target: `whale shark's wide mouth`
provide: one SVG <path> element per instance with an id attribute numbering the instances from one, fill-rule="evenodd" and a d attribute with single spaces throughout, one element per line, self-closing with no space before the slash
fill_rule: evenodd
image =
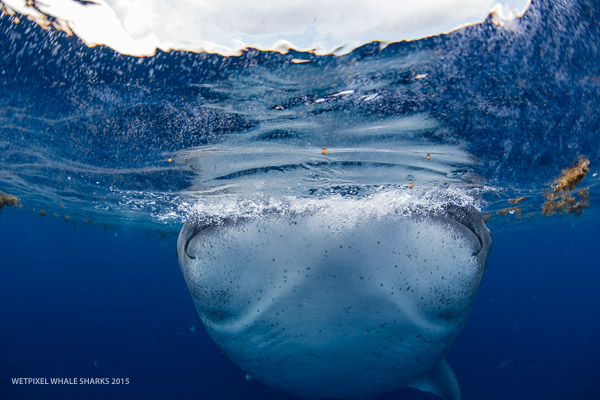
<path id="1" fill-rule="evenodd" d="M 490 243 L 490 235 L 489 231 L 485 226 L 478 210 L 471 206 L 460 206 L 449 203 L 440 210 L 432 211 L 428 218 L 440 219 L 459 229 L 460 234 L 470 237 L 474 248 L 472 256 L 478 256 Z M 241 218 L 240 220 L 234 221 L 228 219 L 214 220 L 210 223 L 205 222 L 188 222 L 185 242 L 183 248 L 184 254 L 190 259 L 194 260 L 197 257 L 189 252 L 189 245 L 198 235 L 213 228 L 241 222 L 248 218 Z M 275 216 L 272 212 L 269 216 L 257 216 L 257 218 L 271 218 Z M 300 214 L 291 218 L 303 216 Z M 287 214 L 282 212 L 281 217 Z M 399 214 L 399 209 L 394 211 Z M 291 217 L 288 213 L 286 217 Z"/>
<path id="2" fill-rule="evenodd" d="M 459 226 L 463 227 L 474 236 L 474 242 L 477 243 L 476 248 L 472 254 L 474 256 L 479 255 L 489 240 L 485 235 L 489 236 L 489 232 L 483 223 L 482 219 L 477 210 L 473 209 L 472 207 L 460 208 L 455 205 L 448 205 L 440 216 L 443 218 L 448 219 L 459 224 Z"/>
<path id="3" fill-rule="evenodd" d="M 188 252 L 188 249 L 189 245 L 194 238 L 208 227 L 207 225 L 196 224 L 191 231 L 184 245 L 184 249 L 183 249 L 186 256 L 191 259 L 196 259 L 196 257 Z"/>

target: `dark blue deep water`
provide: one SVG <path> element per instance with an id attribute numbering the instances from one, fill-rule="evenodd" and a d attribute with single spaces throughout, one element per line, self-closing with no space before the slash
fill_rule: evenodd
<path id="1" fill-rule="evenodd" d="M 600 14 L 597 1 L 535 1 L 516 27 L 505 30 L 489 21 L 445 35 L 381 47 L 372 42 L 343 57 L 246 51 L 241 57 L 175 52 L 137 59 L 102 47 L 88 48 L 76 38 L 54 31 L 47 32 L 23 18 L 18 25 L 8 15 L 0 18 L 0 190 L 20 197 L 22 207 L 0 209 L 0 399 L 293 399 L 252 379 L 223 356 L 203 328 L 175 257 L 177 234 L 183 222 L 200 206 L 200 218 L 223 218 L 248 211 L 230 207 L 244 199 L 255 206 L 255 195 L 301 199 L 334 196 L 365 196 L 389 187 L 407 191 L 424 185 L 429 191 L 457 189 L 491 215 L 492 253 L 470 320 L 446 357 L 457 376 L 463 399 L 600 399 L 600 304 L 599 189 L 600 137 Z M 589 188 L 589 205 L 581 215 L 541 216 L 541 206 L 554 178 L 580 156 L 588 158 L 590 170 L 580 186 Z M 18 378 L 102 378 L 128 380 L 128 384 L 64 385 L 16 385 L 11 379 Z M 433 395 L 406 388 L 378 399 L 436 399 Z M 497 212 L 522 195 L 522 217 Z M 293 64 L 292 58 L 311 59 L 309 64 Z M 431 151 L 431 164 L 423 157 Z"/>
<path id="2" fill-rule="evenodd" d="M 171 235 L 162 240 L 156 233 L 147 238 L 144 230 L 126 227 L 106 232 L 101 227 L 77 226 L 9 208 L 0 217 L 2 264 L 0 283 L 2 330 L 0 374 L 0 391 L 6 399 L 151 398 L 203 399 L 288 399 L 292 398 L 254 381 L 246 381 L 244 373 L 229 362 L 205 333 L 194 309 L 175 257 L 175 236 Z M 600 323 L 597 307 L 600 303 L 597 234 L 597 223 L 582 218 L 575 221 L 564 220 L 546 228 L 494 233 L 491 257 L 484 281 L 467 325 L 447 357 L 460 383 L 463 399 L 596 399 L 600 393 L 598 370 Z M 15 386 L 9 382 L 11 377 L 130 377 L 130 385 L 82 386 Z M 410 389 L 402 389 L 379 399 L 433 399 L 437 397 Z"/>

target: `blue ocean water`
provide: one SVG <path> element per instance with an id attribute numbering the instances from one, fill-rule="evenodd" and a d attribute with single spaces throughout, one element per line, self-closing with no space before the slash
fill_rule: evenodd
<path id="1" fill-rule="evenodd" d="M 1 270 L 2 352 L 0 391 L 9 399 L 93 398 L 264 399 L 289 399 L 293 398 L 254 381 L 247 381 L 244 373 L 225 358 L 204 331 L 194 309 L 174 256 L 175 236 L 169 235 L 164 240 L 154 233 L 147 239 L 145 230 L 123 227 L 105 232 L 101 227 L 79 226 L 74 230 L 71 223 L 42 217 L 23 211 L 8 209 L 1 216 L 3 266 Z M 597 376 L 598 369 L 600 322 L 596 314 L 600 297 L 596 287 L 600 274 L 598 268 L 597 223 L 583 219 L 575 221 L 562 221 L 550 227 L 496 233 L 488 269 L 468 323 L 447 357 L 459 381 L 464 399 L 595 399 L 600 392 Z M 129 377 L 130 385 L 41 385 L 29 386 L 11 385 L 10 377 Z M 410 389 L 401 389 L 379 399 L 432 399 L 436 396 Z"/>
<path id="2" fill-rule="evenodd" d="M 244 377 L 245 373 L 229 362 L 202 329 L 175 258 L 176 234 L 183 221 L 201 205 L 206 218 L 247 212 L 265 199 L 254 197 L 256 192 L 277 198 L 365 196 L 391 186 L 406 191 L 421 187 L 459 189 L 489 212 L 494 247 L 481 289 L 467 325 L 447 357 L 456 373 L 464 399 L 598 398 L 598 359 L 597 277 L 598 192 L 600 73 L 598 63 L 599 14 L 593 1 L 534 2 L 522 20 L 512 29 L 499 28 L 489 21 L 447 35 L 389 45 L 368 44 L 343 57 L 249 51 L 240 57 L 174 52 L 141 59 L 125 56 L 103 47 L 90 48 L 60 32 L 45 32 L 31 22 L 0 18 L 0 190 L 19 196 L 23 209 L 4 208 L 0 217 L 2 351 L 0 392 L 10 398 L 211 398 L 283 399 L 291 397 Z M 539 210 L 552 181 L 581 154 L 590 159 L 590 171 L 581 186 L 590 187 L 590 205 L 581 216 L 542 217 Z M 12 385 L 11 377 L 88 377 L 129 378 L 128 385 Z M 523 218 L 496 213 L 517 196 L 523 196 Z M 407 388 L 379 398 L 436 398 Z M 295 64 L 293 59 L 310 59 L 311 63 Z M 238 208 L 240 199 L 251 199 Z"/>

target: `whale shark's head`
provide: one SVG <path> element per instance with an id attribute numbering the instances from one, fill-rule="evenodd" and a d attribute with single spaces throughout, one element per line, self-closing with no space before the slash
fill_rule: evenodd
<path id="1" fill-rule="evenodd" d="M 441 394 L 444 390 L 456 393 L 446 398 L 457 398 L 458 387 L 434 390 L 418 382 L 437 367 L 464 325 L 484 272 L 491 245 L 490 235 L 479 213 L 472 207 L 447 206 L 434 212 L 406 213 L 392 209 L 375 217 L 368 213 L 354 212 L 351 219 L 341 211 L 329 209 L 299 214 L 274 214 L 253 218 L 208 225 L 190 222 L 183 227 L 178 240 L 178 258 L 186 281 L 200 316 L 209 334 L 231 360 L 258 380 L 295 395 L 312 398 L 364 398 L 410 385 Z M 443 378 L 452 382 L 446 385 L 456 385 L 453 376 Z"/>

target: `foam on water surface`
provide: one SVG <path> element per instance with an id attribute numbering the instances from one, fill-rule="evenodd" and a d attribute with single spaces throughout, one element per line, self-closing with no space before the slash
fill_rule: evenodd
<path id="1" fill-rule="evenodd" d="M 387 43 L 420 38 L 451 31 L 463 26 L 483 21 L 491 12 L 499 23 L 508 22 L 527 11 L 530 0 L 467 0 L 381 1 L 375 2 L 360 0 L 338 2 L 294 0 L 282 2 L 270 0 L 247 1 L 198 1 L 188 0 L 168 1 L 102 0 L 86 1 L 48 0 L 41 2 L 27 2 L 23 0 L 2 0 L 6 5 L 45 24 L 50 15 L 58 28 L 74 33 L 90 46 L 104 44 L 121 53 L 138 56 L 153 55 L 157 49 L 164 51 L 175 49 L 210 52 L 225 55 L 239 55 L 242 50 L 249 47 L 260 49 L 286 52 L 290 49 L 314 52 L 318 54 L 345 54 L 362 45 L 374 41 Z"/>
<path id="2" fill-rule="evenodd" d="M 415 217 L 420 215 L 441 214 L 447 206 L 466 207 L 470 206 L 481 207 L 480 189 L 467 190 L 459 187 L 420 186 L 411 188 L 407 186 L 394 188 L 383 186 L 372 189 L 370 194 L 357 195 L 354 193 L 342 194 L 332 191 L 313 196 L 280 196 L 276 197 L 259 194 L 249 194 L 242 197 L 235 195 L 205 196 L 197 195 L 180 202 L 177 213 L 184 216 L 189 220 L 201 225 L 221 225 L 260 217 L 277 216 L 284 217 L 295 216 L 300 217 L 318 213 L 337 222 L 331 226 L 334 231 L 353 226 L 358 221 L 366 219 L 380 220 L 391 213 L 409 217 Z"/>

